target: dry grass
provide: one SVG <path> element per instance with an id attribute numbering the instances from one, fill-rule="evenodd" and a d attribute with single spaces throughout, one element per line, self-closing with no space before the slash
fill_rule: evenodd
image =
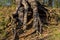
<path id="1" fill-rule="evenodd" d="M 16 9 L 16 5 L 13 5 L 9 7 L 0 6 L 0 39 L 4 37 L 6 35 L 6 31 L 5 33 L 4 28 L 7 26 L 5 25 L 9 23 L 9 18 L 13 13 Z"/>
<path id="2" fill-rule="evenodd" d="M 16 9 L 16 5 L 13 5 L 9 7 L 0 7 L 0 38 L 4 38 L 6 34 L 6 32 L 3 30 L 6 27 L 6 24 L 8 24 L 9 23 L 9 16 L 11 16 Z M 60 40 L 60 22 L 59 25 L 56 26 L 55 25 L 50 25 L 48 26 L 44 29 L 44 34 L 42 34 L 42 37 L 44 40 Z M 60 19 L 60 14 L 59 13 L 60 13 L 60 9 L 57 9 L 57 10 L 59 10 L 59 11 L 56 11 L 58 14 L 59 19 Z M 29 37 L 31 38 L 30 36 L 24 39 L 29 39 Z M 34 35 L 36 35 L 35 33 L 34 35 L 30 35 L 34 37 Z M 51 36 L 49 36 L 50 34 Z M 40 38 L 41 38 L 41 35 Z M 56 9 L 55 9 L 56 10 Z M 60 20 L 59 20 L 60 21 Z M 46 34 L 47 34 L 47 35 Z M 47 37 L 46 36 L 47 36 Z M 49 36 L 49 37 L 48 36 Z"/>

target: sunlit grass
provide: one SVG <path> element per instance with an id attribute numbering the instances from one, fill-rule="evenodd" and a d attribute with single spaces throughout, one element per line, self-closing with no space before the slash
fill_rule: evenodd
<path id="1" fill-rule="evenodd" d="M 0 6 L 0 39 L 5 37 L 6 33 L 4 29 L 9 22 L 10 22 L 9 18 L 13 13 L 16 9 L 16 5 L 14 3 L 13 5 L 8 7 L 9 6 Z"/>
<path id="2" fill-rule="evenodd" d="M 48 37 L 44 40 L 60 40 L 60 24 L 56 26 L 54 25 L 55 26 L 50 25 L 48 29 L 49 33 L 48 34 L 49 37 Z M 49 36 L 50 35 L 51 33 L 51 36 Z M 50 30 L 50 31 L 49 32 L 49 30 Z"/>

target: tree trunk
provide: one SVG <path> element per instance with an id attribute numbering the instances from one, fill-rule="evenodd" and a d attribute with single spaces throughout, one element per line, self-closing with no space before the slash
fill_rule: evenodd
<path id="1" fill-rule="evenodd" d="M 44 21 L 48 18 L 46 17 L 47 15 L 46 15 L 47 9 L 44 8 L 37 0 L 18 0 L 18 1 L 16 0 L 17 3 L 16 13 L 15 14 L 13 14 L 14 23 L 13 24 L 16 24 L 15 26 L 17 26 L 11 29 L 15 29 L 13 30 L 13 34 L 14 34 L 14 40 L 19 40 L 22 36 L 23 38 L 25 37 L 28 36 L 34 33 L 34 32 L 38 34 L 38 33 L 41 33 L 41 29 L 43 29 L 42 25 L 44 24 Z M 43 20 L 43 23 L 42 20 Z M 13 27 L 11 26 L 11 27 Z M 36 31 L 36 32 L 35 31 Z"/>

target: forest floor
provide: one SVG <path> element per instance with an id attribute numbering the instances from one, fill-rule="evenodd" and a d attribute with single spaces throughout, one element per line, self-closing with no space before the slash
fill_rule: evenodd
<path id="1" fill-rule="evenodd" d="M 41 35 L 43 35 L 43 39 L 46 40 L 60 40 L 60 24 L 56 25 L 58 26 L 54 25 L 47 26 L 48 28 L 44 30 L 48 30 L 44 32 L 45 33 Z"/>
<path id="2" fill-rule="evenodd" d="M 45 26 L 43 34 L 38 34 L 40 35 L 34 34 L 33 34 L 25 38 L 23 39 L 22 37 L 21 39 L 25 40 L 24 39 L 26 40 L 30 39 L 28 40 L 37 40 L 37 38 L 39 38 L 39 40 L 41 39 L 42 40 L 60 40 L 60 19 L 59 17 L 58 25 L 51 25 Z M 9 16 L 13 15 L 12 14 L 10 14 L 14 12 L 16 7 L 15 6 L 15 5 L 12 6 L 8 8 L 9 7 L 5 8 L 7 7 L 0 7 L 0 38 L 1 38 L 5 37 L 5 33 L 6 34 L 3 29 L 7 26 L 5 25 L 9 23 L 10 22 L 6 20 L 9 20 Z M 60 17 L 60 14 L 58 14 L 59 15 Z M 38 35 L 39 37 L 37 37 Z M 34 38 L 35 39 L 33 39 L 33 38 Z"/>
<path id="3" fill-rule="evenodd" d="M 44 30 L 43 34 L 37 34 L 35 33 L 28 36 L 24 38 L 23 36 L 21 39 L 22 40 L 60 40 L 60 25 L 59 23 L 56 27 L 56 25 L 50 25 L 45 27 L 47 28 L 44 28 Z"/>

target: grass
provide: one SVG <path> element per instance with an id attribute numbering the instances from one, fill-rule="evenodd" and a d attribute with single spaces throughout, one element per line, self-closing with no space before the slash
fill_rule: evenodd
<path id="1" fill-rule="evenodd" d="M 4 38 L 6 34 L 6 32 L 3 30 L 6 27 L 6 24 L 8 24 L 9 23 L 9 17 L 11 16 L 16 9 L 16 5 L 13 5 L 9 7 L 0 6 L 0 38 Z M 52 35 L 44 40 L 59 40 L 60 39 L 60 29 L 59 28 L 60 28 L 60 22 L 58 26 L 53 26 L 53 25 L 48 26 L 47 30 L 48 30 L 48 36 L 49 34 L 52 34 Z M 59 15 L 60 16 L 60 15 Z M 59 18 L 60 18 L 60 17 Z"/>
<path id="2" fill-rule="evenodd" d="M 50 25 L 50 26 L 48 26 L 49 28 L 48 28 L 48 33 L 47 34 L 48 34 L 47 36 L 49 36 L 49 37 L 47 37 L 45 40 L 60 40 L 60 22 L 59 25 L 56 26 L 55 25 Z M 50 36 L 49 36 L 50 35 Z"/>
<path id="3" fill-rule="evenodd" d="M 5 37 L 6 33 L 4 30 L 4 29 L 9 22 L 9 18 L 13 13 L 16 9 L 16 5 L 13 5 L 9 7 L 5 6 L 4 8 L 4 6 L 0 6 L 0 39 Z"/>

